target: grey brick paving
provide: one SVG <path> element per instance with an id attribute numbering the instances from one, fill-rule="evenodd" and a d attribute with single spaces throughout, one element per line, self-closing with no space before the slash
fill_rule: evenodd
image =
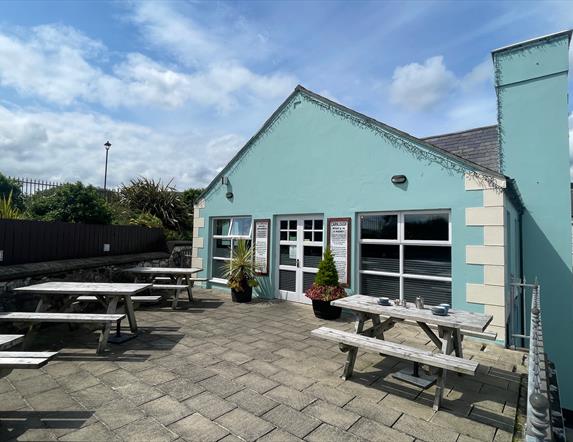
<path id="1" fill-rule="evenodd" d="M 257 302 L 247 305 L 230 303 L 228 295 L 216 291 L 195 289 L 196 303 L 186 310 L 172 311 L 167 304 L 142 308 L 136 312 L 141 332 L 137 338 L 120 345 L 110 345 L 107 355 L 95 356 L 95 335 L 89 329 L 81 327 L 65 340 L 60 334 L 70 332 L 64 327 L 46 326 L 31 350 L 60 349 L 53 342 L 67 343 L 65 358 L 56 359 L 40 370 L 15 370 L 0 381 L 0 440 L 34 440 L 213 441 L 230 442 L 259 440 L 264 442 L 317 441 L 407 441 L 418 440 L 432 442 L 509 441 L 512 437 L 522 373 L 521 354 L 488 344 L 484 347 L 468 339 L 464 341 L 466 354 L 482 364 L 476 377 L 448 376 L 443 407 L 437 414 L 432 411 L 433 388 L 423 391 L 393 378 L 392 373 L 408 365 L 397 359 L 359 352 L 353 377 L 345 382 L 339 376 L 346 357 L 335 344 L 311 338 L 309 331 L 323 324 L 349 331 L 353 326 L 346 320 L 328 322 L 317 320 L 308 306 L 279 302 Z M 433 348 L 418 328 L 399 325 L 385 334 L 388 340 Z"/>

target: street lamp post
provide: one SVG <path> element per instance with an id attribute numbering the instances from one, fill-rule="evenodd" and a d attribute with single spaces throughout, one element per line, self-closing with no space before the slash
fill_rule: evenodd
<path id="1" fill-rule="evenodd" d="M 105 167 L 104 178 L 104 194 L 106 190 L 107 180 L 107 176 L 108 158 L 109 150 L 111 146 L 111 144 L 108 140 L 104 145 L 104 146 L 106 150 Z"/>

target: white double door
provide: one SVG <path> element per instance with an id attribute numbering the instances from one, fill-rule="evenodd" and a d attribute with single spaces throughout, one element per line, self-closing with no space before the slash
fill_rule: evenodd
<path id="1" fill-rule="evenodd" d="M 312 285 L 318 270 L 318 265 L 322 258 L 324 239 L 324 222 L 321 214 L 311 216 L 289 216 L 279 217 L 277 232 L 278 256 L 276 261 L 278 265 L 278 290 L 277 297 L 295 302 L 310 303 L 309 299 L 304 296 L 304 292 Z"/>

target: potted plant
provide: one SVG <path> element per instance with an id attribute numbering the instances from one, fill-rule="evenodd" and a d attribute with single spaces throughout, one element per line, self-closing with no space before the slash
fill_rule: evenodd
<path id="1" fill-rule="evenodd" d="M 327 248 L 319 265 L 317 274 L 313 284 L 304 294 L 312 300 L 313 310 L 316 317 L 322 319 L 336 319 L 340 317 L 341 313 L 341 308 L 330 305 L 332 301 L 346 296 L 346 292 L 341 286 L 338 280 L 338 274 L 331 251 Z"/>
<path id="2" fill-rule="evenodd" d="M 233 258 L 227 263 L 224 274 L 227 280 L 227 284 L 231 289 L 232 298 L 233 302 L 241 302 L 239 303 L 251 302 L 252 298 L 252 291 L 253 287 L 257 287 L 258 283 L 255 276 L 255 271 L 252 248 L 248 247 L 245 240 L 239 240 L 236 245 L 233 251 Z"/>

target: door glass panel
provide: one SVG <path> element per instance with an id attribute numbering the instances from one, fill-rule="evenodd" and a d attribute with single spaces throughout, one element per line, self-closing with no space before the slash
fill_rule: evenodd
<path id="1" fill-rule="evenodd" d="M 226 258 L 230 257 L 231 241 L 232 240 L 226 239 L 214 239 L 213 252 L 213 256 L 218 257 L 226 257 Z"/>
<path id="2" fill-rule="evenodd" d="M 296 292 L 296 271 L 280 270 L 279 273 L 279 289 L 285 291 Z"/>
<path id="3" fill-rule="evenodd" d="M 441 214 L 408 214 L 404 215 L 404 234 L 406 240 L 422 240 L 445 241 L 449 240 L 449 219 L 448 214 L 445 213 Z"/>
<path id="4" fill-rule="evenodd" d="M 214 235 L 228 235 L 229 233 L 230 219 L 216 219 L 214 223 Z"/>
<path id="5" fill-rule="evenodd" d="M 296 230 L 294 231 L 289 231 L 288 238 L 289 241 L 296 241 L 297 239 L 297 234 Z"/>
<path id="6" fill-rule="evenodd" d="M 280 259 L 279 261 L 280 265 L 285 265 L 296 266 L 296 258 L 291 258 L 291 256 L 296 256 L 296 246 L 284 245 L 280 245 Z M 294 250 L 292 249 L 290 248 L 294 248 Z"/>
<path id="7" fill-rule="evenodd" d="M 446 303 L 451 304 L 451 281 L 443 281 L 423 280 L 408 278 L 404 278 L 404 298 L 410 302 L 415 302 L 416 297 L 422 297 L 425 305 L 438 305 L 442 303 Z"/>
<path id="8" fill-rule="evenodd" d="M 361 270 L 366 270 L 390 272 L 395 273 L 399 272 L 399 245 L 367 244 L 361 244 Z"/>
<path id="9" fill-rule="evenodd" d="M 404 246 L 404 273 L 411 274 L 429 275 L 451 277 L 451 247 L 427 246 Z"/>
<path id="10" fill-rule="evenodd" d="M 370 215 L 361 217 L 361 239 L 379 239 L 396 240 L 398 235 L 397 222 L 397 215 Z"/>
<path id="11" fill-rule="evenodd" d="M 303 267 L 317 268 L 322 258 L 322 246 L 304 246 L 303 251 Z"/>
<path id="12" fill-rule="evenodd" d="M 384 296 L 388 297 L 391 299 L 395 299 L 399 298 L 399 277 L 381 276 L 377 275 L 363 274 L 360 277 L 361 286 L 360 293 L 366 295 L 379 297 Z"/>
<path id="13" fill-rule="evenodd" d="M 312 231 L 305 231 L 304 234 L 304 240 L 307 241 L 312 241 Z"/>
<path id="14" fill-rule="evenodd" d="M 313 273 L 305 272 L 303 274 L 303 292 L 304 292 L 309 289 L 312 285 L 317 274 Z"/>

